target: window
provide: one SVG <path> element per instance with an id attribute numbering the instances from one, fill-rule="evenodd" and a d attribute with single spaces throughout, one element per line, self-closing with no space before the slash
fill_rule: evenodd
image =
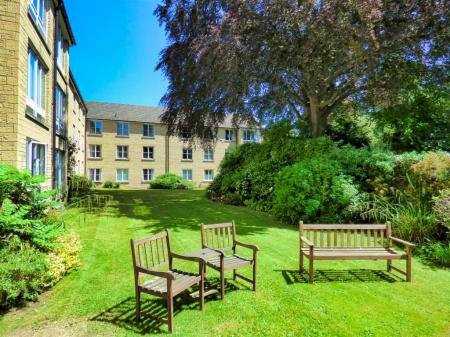
<path id="1" fill-rule="evenodd" d="M 154 158 L 154 152 L 153 147 L 148 146 L 144 146 L 143 149 L 143 159 L 149 160 L 153 160 Z"/>
<path id="2" fill-rule="evenodd" d="M 29 50 L 28 53 L 27 86 L 27 109 L 31 115 L 37 118 L 45 118 L 45 72 L 43 67 L 41 63 L 36 55 L 33 51 Z"/>
<path id="3" fill-rule="evenodd" d="M 45 176 L 46 172 L 46 145 L 31 141 L 29 141 L 27 145 L 27 167 L 31 172 L 32 176 Z"/>
<path id="4" fill-rule="evenodd" d="M 88 122 L 90 123 L 89 133 L 92 135 L 102 135 L 103 129 L 103 125 L 102 121 L 92 121 Z"/>
<path id="5" fill-rule="evenodd" d="M 232 141 L 233 139 L 233 130 L 229 129 L 225 130 L 225 140 L 228 141 Z"/>
<path id="6" fill-rule="evenodd" d="M 209 148 L 204 150 L 204 160 L 207 161 L 213 161 L 214 159 L 214 152 L 212 148 Z"/>
<path id="7" fill-rule="evenodd" d="M 204 181 L 213 181 L 214 176 L 213 174 L 213 170 L 209 169 L 205 170 L 204 171 Z"/>
<path id="8" fill-rule="evenodd" d="M 253 130 L 243 130 L 243 141 L 246 142 L 257 142 L 259 137 L 257 131 Z"/>
<path id="9" fill-rule="evenodd" d="M 94 169 L 89 169 L 89 176 L 91 181 L 96 182 L 100 182 L 101 180 L 101 169 L 97 168 L 92 168 Z"/>
<path id="10" fill-rule="evenodd" d="M 153 180 L 154 175 L 153 173 L 153 169 L 143 169 L 143 181 L 146 182 L 152 180 Z"/>
<path id="11" fill-rule="evenodd" d="M 128 123 L 117 122 L 117 136 L 128 136 L 129 134 L 129 132 Z"/>
<path id="12" fill-rule="evenodd" d="M 146 137 L 154 137 L 154 126 L 151 124 L 143 124 L 143 136 Z"/>
<path id="13" fill-rule="evenodd" d="M 101 145 L 89 145 L 89 157 L 92 158 L 97 158 L 97 159 L 101 158 Z"/>
<path id="14" fill-rule="evenodd" d="M 57 86 L 56 91 L 56 122 L 56 133 L 60 135 L 65 135 L 66 125 L 66 97 L 64 93 L 62 91 L 59 86 Z"/>
<path id="15" fill-rule="evenodd" d="M 58 27 L 56 35 L 57 41 L 56 51 L 57 63 L 58 68 L 63 72 L 65 71 L 65 59 L 64 55 L 65 49 L 65 42 L 60 27 Z"/>
<path id="16" fill-rule="evenodd" d="M 182 138 L 185 139 L 191 139 L 192 137 L 192 132 L 187 129 L 183 129 L 182 132 Z"/>
<path id="17" fill-rule="evenodd" d="M 117 169 L 116 176 L 116 181 L 119 182 L 128 182 L 128 169 Z"/>
<path id="18" fill-rule="evenodd" d="M 55 188 L 58 189 L 62 189 L 63 185 L 64 173 L 64 152 L 60 151 L 61 150 L 56 150 L 55 163 Z"/>
<path id="19" fill-rule="evenodd" d="M 31 15 L 37 26 L 43 35 L 46 37 L 47 33 L 47 0 L 29 0 L 29 12 Z"/>
<path id="20" fill-rule="evenodd" d="M 192 181 L 192 170 L 190 169 L 183 169 L 182 172 L 182 178 L 189 181 Z"/>
<path id="21" fill-rule="evenodd" d="M 128 159 L 128 146 L 117 146 L 117 159 Z"/>
<path id="22" fill-rule="evenodd" d="M 182 160 L 192 160 L 192 149 L 190 148 L 183 148 L 182 155 Z"/>

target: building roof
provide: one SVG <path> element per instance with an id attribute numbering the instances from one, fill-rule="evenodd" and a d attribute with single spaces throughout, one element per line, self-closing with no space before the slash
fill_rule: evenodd
<path id="1" fill-rule="evenodd" d="M 69 19 L 67 12 L 65 7 L 64 0 L 58 0 L 58 7 L 60 8 L 63 20 L 66 26 L 67 30 L 70 40 L 70 44 L 72 45 L 76 45 L 76 42 L 71 25 Z"/>
<path id="2" fill-rule="evenodd" d="M 87 112 L 87 107 L 85 101 L 84 101 L 78 86 L 73 74 L 71 70 L 69 68 L 69 75 L 70 85 L 73 87 L 74 93 L 78 99 L 82 106 L 85 112 Z"/>
<path id="3" fill-rule="evenodd" d="M 86 102 L 88 110 L 87 118 L 90 119 L 137 122 L 152 123 L 161 123 L 160 116 L 164 113 L 165 109 L 162 107 L 156 106 L 143 106 L 124 104 L 93 102 Z M 228 115 L 225 121 L 219 126 L 224 127 L 234 127 L 232 121 L 232 116 Z"/>

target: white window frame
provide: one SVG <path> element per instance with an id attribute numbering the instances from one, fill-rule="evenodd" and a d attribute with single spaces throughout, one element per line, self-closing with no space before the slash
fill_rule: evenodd
<path id="1" fill-rule="evenodd" d="M 56 106 L 56 113 L 55 117 L 56 129 L 56 133 L 59 135 L 65 135 L 66 129 L 66 103 L 67 101 L 65 93 L 61 89 L 57 84 L 56 89 L 56 100 L 55 98 Z"/>
<path id="2" fill-rule="evenodd" d="M 129 182 L 129 169 L 119 168 L 117 169 L 116 170 L 116 182 L 126 183 Z M 125 180 L 123 180 L 125 171 L 126 173 L 127 179 Z M 121 172 L 119 175 L 119 171 Z M 120 175 L 120 180 L 119 178 Z"/>
<path id="3" fill-rule="evenodd" d="M 116 159 L 129 159 L 129 146 L 123 145 L 117 145 L 116 150 Z M 123 155 L 127 154 L 126 155 L 126 156 Z M 119 149 L 120 148 L 122 149 Z"/>
<path id="4" fill-rule="evenodd" d="M 56 47 L 56 51 L 55 49 L 57 60 L 57 65 L 61 72 L 65 73 L 65 41 L 60 27 L 58 24 L 58 27 L 56 35 L 57 40 Z"/>
<path id="5" fill-rule="evenodd" d="M 90 168 L 89 171 L 89 177 L 91 181 L 96 182 L 100 182 L 102 181 L 101 176 L 102 170 L 99 168 Z"/>
<path id="6" fill-rule="evenodd" d="M 192 181 L 193 175 L 193 170 L 191 169 L 182 169 L 182 178 L 189 181 Z"/>
<path id="7" fill-rule="evenodd" d="M 192 148 L 183 148 L 182 153 L 182 160 L 187 161 L 192 161 L 193 159 L 193 153 Z"/>
<path id="8" fill-rule="evenodd" d="M 191 131 L 187 129 L 183 129 L 182 132 L 182 139 L 186 140 L 191 139 L 192 139 L 193 135 L 192 137 L 192 131 Z"/>
<path id="9" fill-rule="evenodd" d="M 257 130 L 245 129 L 243 131 L 243 136 L 242 138 L 243 142 L 257 142 Z"/>
<path id="10" fill-rule="evenodd" d="M 26 162 L 27 168 L 33 176 L 44 176 L 46 175 L 47 165 L 47 145 L 42 143 L 31 140 L 30 139 L 27 143 L 26 156 Z M 34 170 L 33 169 L 33 145 L 38 146 L 43 146 L 44 151 L 43 160 L 44 161 L 43 168 L 43 172 L 39 171 L 39 174 L 35 174 Z"/>
<path id="11" fill-rule="evenodd" d="M 154 126 L 155 125 L 146 123 L 144 124 L 143 125 L 143 137 L 150 138 L 154 138 Z M 147 129 L 147 135 L 146 132 L 146 127 Z M 151 129 L 151 133 L 150 131 Z"/>
<path id="12" fill-rule="evenodd" d="M 142 172 L 143 175 L 142 176 L 144 182 L 146 182 L 150 181 L 154 179 L 154 169 L 146 168 L 144 168 Z M 147 170 L 147 174 L 146 172 Z"/>
<path id="13" fill-rule="evenodd" d="M 212 169 L 205 169 L 204 172 L 204 181 L 208 181 L 209 182 L 214 180 L 214 170 Z"/>
<path id="14" fill-rule="evenodd" d="M 46 86 L 46 72 L 37 54 L 30 48 L 28 51 L 27 76 L 27 99 L 26 104 L 31 110 L 32 115 L 38 118 L 45 118 Z M 32 60 L 32 56 L 34 56 L 34 60 Z M 30 68 L 33 66 L 33 69 Z"/>
<path id="15" fill-rule="evenodd" d="M 41 33 L 44 35 L 45 40 L 47 40 L 48 17 L 48 0 L 35 0 L 37 3 L 37 9 L 36 7 L 33 0 L 29 0 L 28 3 L 29 3 L 28 10 Z M 39 12 L 41 8 L 43 12 L 41 17 Z"/>
<path id="16" fill-rule="evenodd" d="M 154 160 L 154 147 L 152 146 L 143 146 L 143 148 L 142 159 L 147 160 Z M 147 152 L 146 154 L 146 150 L 147 148 Z M 151 157 L 150 155 L 151 153 Z"/>
<path id="17" fill-rule="evenodd" d="M 228 141 L 233 141 L 234 137 L 234 133 L 232 129 L 226 129 L 225 132 L 225 140 Z"/>
<path id="18" fill-rule="evenodd" d="M 117 122 L 117 136 L 122 137 L 128 137 L 129 135 L 129 123 L 125 122 Z M 126 135 L 124 132 L 126 129 Z"/>
<path id="19" fill-rule="evenodd" d="M 89 121 L 89 134 L 92 135 L 102 135 L 103 133 L 103 121 L 99 120 L 93 120 Z M 97 122 L 101 126 L 98 128 Z M 94 127 L 91 126 L 93 125 Z"/>
<path id="20" fill-rule="evenodd" d="M 55 188 L 59 190 L 63 187 L 64 180 L 65 174 L 65 168 L 64 151 L 59 150 L 55 150 L 55 165 L 54 172 L 55 170 L 54 176 L 55 174 Z M 60 170 L 59 172 L 57 171 Z"/>
<path id="21" fill-rule="evenodd" d="M 94 159 L 101 159 L 101 145 L 99 144 L 89 144 L 89 158 Z M 95 155 L 92 155 L 93 154 Z"/>
<path id="22" fill-rule="evenodd" d="M 208 148 L 204 149 L 204 161 L 214 161 L 214 150 L 211 148 Z"/>

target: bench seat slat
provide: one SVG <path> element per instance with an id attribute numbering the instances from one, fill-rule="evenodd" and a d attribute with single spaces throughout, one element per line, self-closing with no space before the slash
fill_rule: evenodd
<path id="1" fill-rule="evenodd" d="M 404 255 L 392 249 L 380 248 L 362 248 L 324 249 L 318 248 L 314 250 L 314 259 L 323 260 L 335 260 L 364 259 L 400 259 L 404 258 Z M 302 248 L 303 255 L 309 256 L 310 253 L 308 248 Z"/>

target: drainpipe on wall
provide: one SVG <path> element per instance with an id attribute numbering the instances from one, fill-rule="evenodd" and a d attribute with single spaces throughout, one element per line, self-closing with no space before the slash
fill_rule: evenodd
<path id="1" fill-rule="evenodd" d="M 52 188 L 56 188 L 56 176 L 55 172 L 56 166 L 56 105 L 56 93 L 57 71 L 57 57 L 56 53 L 57 47 L 57 36 L 58 18 L 58 14 L 60 11 L 60 4 L 55 6 L 53 39 L 54 37 L 53 50 L 53 88 L 52 111 L 53 109 L 52 118 L 52 176 L 51 180 L 52 184 Z"/>
<path id="2" fill-rule="evenodd" d="M 170 137 L 168 133 L 166 133 L 165 142 L 165 173 L 169 173 L 170 168 L 169 165 L 169 137 Z"/>

